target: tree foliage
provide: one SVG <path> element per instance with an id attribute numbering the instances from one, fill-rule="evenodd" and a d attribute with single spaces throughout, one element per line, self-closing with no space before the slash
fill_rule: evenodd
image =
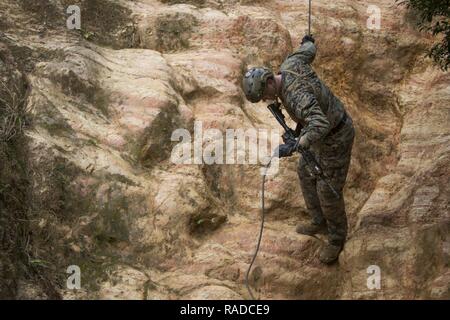
<path id="1" fill-rule="evenodd" d="M 443 70 L 447 70 L 450 65 L 450 0 L 396 0 L 396 2 L 406 6 L 418 14 L 418 24 L 419 30 L 429 32 L 434 36 L 439 36 L 441 40 L 433 45 L 428 54 Z"/>

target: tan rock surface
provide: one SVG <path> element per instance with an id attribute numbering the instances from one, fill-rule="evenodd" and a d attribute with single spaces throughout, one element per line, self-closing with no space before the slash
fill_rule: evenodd
<path id="1" fill-rule="evenodd" d="M 12 0 L 2 1 L 1 8 L 12 18 L 1 25 L 0 41 L 10 48 L 27 73 L 31 89 L 26 105 L 34 126 L 27 128 L 33 211 L 34 256 L 48 261 L 52 268 L 51 280 L 59 289 L 65 284 L 67 265 L 78 264 L 82 269 L 83 289 L 79 291 L 58 289 L 65 299 L 248 299 L 243 279 L 255 245 L 259 225 L 261 176 L 258 165 L 175 165 L 169 160 L 174 143 L 170 141 L 173 130 L 183 127 L 193 133 L 194 121 L 202 121 L 204 129 L 279 128 L 263 103 L 253 105 L 245 101 L 239 82 L 246 67 L 266 63 L 276 68 L 297 45 L 307 28 L 307 2 L 270 0 L 253 3 L 246 1 L 187 1 L 183 5 L 157 0 L 117 1 L 93 0 L 90 9 L 102 11 L 101 17 L 130 11 L 129 18 L 118 16 L 108 33 L 104 24 L 90 15 L 82 32 L 65 30 L 65 15 L 48 13 L 44 28 L 34 9 Z M 367 3 L 351 0 L 337 2 L 314 1 L 313 29 L 319 49 L 314 68 L 346 105 L 356 125 L 357 135 L 345 194 L 350 226 L 349 239 L 337 265 L 323 267 L 316 257 L 323 240 L 295 234 L 295 224 L 307 217 L 295 170 L 298 156 L 281 160 L 279 172 L 267 180 L 267 221 L 260 253 L 250 278 L 260 298 L 287 299 L 355 299 L 450 298 L 449 286 L 450 224 L 449 196 L 450 130 L 450 74 L 438 70 L 421 54 L 431 41 L 426 35 L 417 33 L 403 8 L 395 8 L 390 0 L 371 1 L 382 9 L 382 30 L 367 30 Z M 368 266 L 379 265 L 381 272 L 381 290 L 367 289 Z M 66 5 L 65 1 L 53 1 L 55 13 Z"/>

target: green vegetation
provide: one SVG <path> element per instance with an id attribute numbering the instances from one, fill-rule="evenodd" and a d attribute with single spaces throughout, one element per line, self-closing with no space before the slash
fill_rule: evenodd
<path id="1" fill-rule="evenodd" d="M 434 44 L 428 52 L 428 56 L 431 57 L 442 70 L 447 70 L 450 65 L 450 0 L 396 0 L 396 2 L 402 5 L 405 5 L 418 16 L 417 27 L 422 31 L 430 32 L 432 35 L 441 39 L 440 41 Z"/>

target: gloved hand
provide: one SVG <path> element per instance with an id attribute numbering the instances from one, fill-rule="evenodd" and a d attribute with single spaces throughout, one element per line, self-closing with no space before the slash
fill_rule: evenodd
<path id="1" fill-rule="evenodd" d="M 295 140 L 294 143 L 288 143 L 282 144 L 278 146 L 278 156 L 279 158 L 288 157 L 292 155 L 294 151 Z"/>
<path id="2" fill-rule="evenodd" d="M 312 35 L 305 35 L 302 40 L 301 43 L 301 44 L 305 44 L 304 43 L 309 41 L 315 43 L 315 40 Z"/>
<path id="3" fill-rule="evenodd" d="M 303 137 L 302 135 L 299 142 L 299 146 L 306 150 L 309 149 L 310 145 L 309 141 L 308 140 L 304 134 Z"/>
<path id="4" fill-rule="evenodd" d="M 282 139 L 285 144 L 290 143 L 295 143 L 295 140 L 293 140 L 291 135 L 286 132 L 284 134 L 283 132 Z"/>

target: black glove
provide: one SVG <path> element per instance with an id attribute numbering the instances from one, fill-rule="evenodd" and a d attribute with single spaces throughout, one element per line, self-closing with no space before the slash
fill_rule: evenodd
<path id="1" fill-rule="evenodd" d="M 282 136 L 282 139 L 285 144 L 290 143 L 295 143 L 295 139 L 293 139 L 291 135 L 289 133 L 285 132 Z"/>
<path id="2" fill-rule="evenodd" d="M 282 144 L 278 146 L 278 156 L 279 158 L 288 157 L 292 155 L 294 151 L 295 142 L 294 140 L 294 143 L 288 143 Z"/>
<path id="3" fill-rule="evenodd" d="M 315 42 L 315 40 L 312 35 L 305 35 L 302 40 L 301 42 L 302 46 L 304 43 L 309 41 L 310 42 L 316 43 Z"/>

